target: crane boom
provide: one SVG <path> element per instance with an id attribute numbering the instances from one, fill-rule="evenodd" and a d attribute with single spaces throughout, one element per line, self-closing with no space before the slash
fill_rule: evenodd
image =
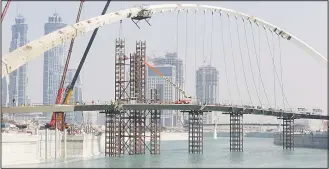
<path id="1" fill-rule="evenodd" d="M 3 21 L 5 16 L 10 4 L 11 0 L 8 0 L 1 15 L 1 24 Z"/>
<path id="2" fill-rule="evenodd" d="M 2 12 L 1 17 L 1 24 L 4 18 L 5 19 L 6 14 L 10 4 L 11 0 L 8 0 L 5 7 Z"/>
<path id="3" fill-rule="evenodd" d="M 65 64 L 61 79 L 59 88 L 58 90 L 55 104 L 60 104 L 62 96 L 64 83 L 65 83 L 66 75 L 72 52 L 73 47 L 74 45 L 75 39 L 74 37 L 71 41 L 68 53 Z M 61 125 L 60 126 L 59 124 L 58 129 L 61 130 L 64 123 L 63 112 L 54 112 L 52 115 L 52 120 L 51 118 L 50 125 L 51 127 L 55 127 L 55 122 L 58 122 L 63 124 Z M 80 19 L 81 13 L 83 6 L 83 4 L 85 0 L 81 0 L 78 12 L 76 19 L 76 23 L 78 23 Z M 66 102 L 65 104 L 67 104 Z M 57 119 L 56 117 L 57 115 Z"/>
<path id="4" fill-rule="evenodd" d="M 70 98 L 71 95 L 75 84 L 81 70 L 86 58 L 95 38 L 95 37 L 97 34 L 99 28 L 96 28 L 93 32 L 93 33 L 91 37 L 84 53 L 83 56 L 80 61 L 79 65 L 71 83 L 66 89 L 65 93 L 65 97 L 64 98 L 63 103 L 67 103 Z M 107 0 L 107 2 L 103 10 L 101 15 L 104 15 L 106 12 L 110 4 L 111 0 Z"/>
<path id="5" fill-rule="evenodd" d="M 144 60 L 144 64 L 149 68 L 155 72 L 157 74 L 162 77 L 162 78 L 173 86 L 181 92 L 185 98 L 192 98 L 191 96 L 187 96 L 186 92 L 183 90 L 169 79 L 165 76 L 158 70 L 145 61 Z"/>

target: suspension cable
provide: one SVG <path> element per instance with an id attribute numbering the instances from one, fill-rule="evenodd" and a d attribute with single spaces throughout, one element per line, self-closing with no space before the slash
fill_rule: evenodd
<path id="1" fill-rule="evenodd" d="M 242 65 L 244 76 L 245 83 L 247 88 L 247 91 L 249 96 L 249 100 L 252 105 L 253 105 L 249 89 L 246 77 L 245 69 L 243 59 L 241 45 L 239 33 L 238 24 L 237 16 L 235 17 L 236 19 L 237 29 L 236 29 L 237 31 L 239 48 L 241 61 L 242 61 Z"/>
<path id="2" fill-rule="evenodd" d="M 187 69 L 186 63 L 187 61 L 187 53 L 188 37 L 188 9 L 186 12 L 186 27 L 185 31 L 186 35 L 185 42 L 185 54 L 184 69 L 184 75 L 185 73 L 184 80 L 184 91 L 186 91 L 186 85 Z"/>
<path id="3" fill-rule="evenodd" d="M 202 82 L 203 96 L 202 101 L 203 99 L 203 104 L 204 104 L 208 103 L 206 101 L 206 83 L 205 85 L 206 81 L 205 77 L 206 75 L 206 64 L 205 47 L 205 40 L 206 24 L 206 12 L 204 9 L 203 27 L 204 25 L 203 34 L 202 50 L 203 60 L 203 70 L 201 69 L 199 70 L 202 70 Z"/>
<path id="4" fill-rule="evenodd" d="M 224 41 L 223 26 L 222 14 L 220 11 L 221 25 L 221 30 L 222 46 L 223 51 L 224 63 L 225 71 L 226 81 L 228 88 L 229 98 L 232 103 L 231 94 L 229 83 L 227 71 L 226 56 Z"/>
<path id="5" fill-rule="evenodd" d="M 119 33 L 119 39 L 121 39 L 122 35 L 122 31 L 123 33 L 122 28 L 122 20 L 120 20 Z"/>
<path id="6" fill-rule="evenodd" d="M 282 61 L 281 46 L 281 40 L 278 34 L 278 42 L 279 52 L 280 68 L 281 72 L 280 70 L 281 77 L 282 89 L 281 87 L 282 96 L 283 106 L 283 110 L 285 110 L 285 104 L 284 97 L 283 82 L 283 70 Z"/>
<path id="7" fill-rule="evenodd" d="M 178 41 L 179 43 L 178 37 L 179 39 L 179 12 L 181 11 L 178 11 L 176 19 L 176 39 L 177 37 L 176 42 L 176 53 L 178 56 L 178 50 L 179 45 Z"/>
<path id="8" fill-rule="evenodd" d="M 259 26 L 260 25 L 256 24 L 258 28 L 258 43 L 259 41 L 258 46 L 258 56 L 259 56 L 258 58 L 258 62 L 260 66 L 261 64 L 261 36 Z M 260 74 L 261 70 L 259 65 L 259 79 L 261 79 L 261 72 Z M 261 88 L 261 84 L 262 84 L 261 80 L 259 80 L 259 91 Z M 264 92 L 265 90 L 264 86 L 263 84 Z M 254 38 L 253 41 L 255 41 Z M 269 100 L 268 101 L 269 103 Z"/>
<path id="9" fill-rule="evenodd" d="M 233 50 L 232 35 L 230 20 L 231 20 L 229 16 L 229 14 L 227 14 L 228 18 L 228 25 L 229 31 L 229 35 L 231 50 L 231 56 L 233 60 L 233 65 L 235 77 L 236 85 L 237 85 L 238 95 L 241 100 L 241 95 L 239 87 L 237 75 L 236 71 L 235 58 Z"/>
<path id="10" fill-rule="evenodd" d="M 250 51 L 248 43 L 248 39 L 246 31 L 246 27 L 244 21 L 245 20 L 242 20 L 243 22 L 244 33 L 246 42 L 247 52 L 249 60 L 249 63 L 251 71 L 253 82 L 256 92 L 260 105 L 262 105 L 261 99 L 260 99 L 258 90 L 257 89 L 255 80 L 253 71 L 252 66 L 251 60 Z"/>
<path id="11" fill-rule="evenodd" d="M 275 75 L 275 66 L 274 68 L 275 62 L 275 45 L 273 35 L 273 31 L 271 31 L 272 37 L 273 52 L 273 57 L 272 61 L 273 65 L 273 79 L 274 93 L 274 108 L 278 107 L 277 106 L 276 99 L 276 85 L 275 80 L 276 82 Z"/>
<path id="12" fill-rule="evenodd" d="M 196 16 L 197 10 L 195 10 L 194 23 L 194 58 L 195 62 L 194 64 L 195 70 L 194 72 L 198 71 L 197 70 L 197 63 L 196 65 L 197 61 L 197 50 L 196 52 L 197 46 L 197 35 L 196 31 L 197 33 L 196 26 L 197 28 L 196 24 L 197 26 L 196 22 L 197 22 Z M 195 95 L 197 94 L 197 90 L 195 94 Z M 196 77 L 196 74 L 195 75 Z"/>
<path id="13" fill-rule="evenodd" d="M 177 37 L 176 42 L 176 54 L 178 57 L 179 42 L 179 15 L 180 11 L 179 9 L 177 13 L 176 24 L 176 39 Z M 178 89 L 176 87 L 175 91 L 176 95 L 176 100 L 178 100 L 182 97 L 180 97 L 180 93 Z M 181 83 L 178 83 L 179 88 L 181 88 Z M 178 79 L 176 80 L 180 82 Z"/>
<path id="14" fill-rule="evenodd" d="M 210 66 L 212 64 L 213 50 L 213 35 L 214 23 L 213 19 L 214 21 L 214 11 L 212 11 L 211 26 L 211 31 L 210 38 L 211 38 L 210 42 L 211 40 L 210 44 L 211 42 L 210 47 L 210 58 L 209 60 L 210 64 L 209 62 Z"/>
<path id="15" fill-rule="evenodd" d="M 207 59 L 205 55 L 205 39 L 206 25 L 206 17 L 205 13 L 206 13 L 204 10 L 204 18 L 203 27 L 204 25 L 203 29 L 204 27 L 203 32 L 203 43 L 202 47 L 203 45 L 202 49 L 203 61 L 205 67 L 206 65 L 205 66 L 206 62 L 206 58 Z"/>
<path id="16" fill-rule="evenodd" d="M 268 96 L 265 89 L 265 85 L 264 85 L 261 72 L 260 65 L 260 43 L 261 45 L 260 38 L 260 29 L 258 29 L 259 34 L 258 38 L 259 36 L 259 52 L 257 56 L 256 47 L 254 35 L 252 23 L 251 25 L 252 31 L 251 29 L 252 35 L 253 43 L 256 59 L 258 61 L 256 61 L 258 69 L 260 80 L 261 83 L 264 91 L 265 96 L 269 106 L 271 107 L 270 100 L 269 102 Z M 258 24 L 257 26 L 259 27 Z"/>
<path id="17" fill-rule="evenodd" d="M 279 80 L 279 78 L 276 70 L 275 63 L 274 66 L 274 70 L 277 78 L 279 82 L 279 84 L 281 88 L 282 91 L 283 89 L 282 84 Z M 267 41 L 267 42 L 269 49 L 270 49 L 270 46 L 268 38 L 266 29 L 264 28 L 265 33 Z M 291 109 L 291 107 L 289 103 L 285 94 L 284 92 L 283 95 L 289 108 Z M 269 50 L 270 52 L 270 54 L 272 58 L 272 61 L 274 59 L 272 54 L 271 50 Z"/>

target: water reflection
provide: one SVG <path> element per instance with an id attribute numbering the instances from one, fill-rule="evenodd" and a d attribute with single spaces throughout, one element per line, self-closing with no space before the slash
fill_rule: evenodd
<path id="1" fill-rule="evenodd" d="M 161 165 L 161 159 L 160 155 L 150 155 L 148 159 L 149 159 L 149 162 L 150 166 L 148 166 L 153 168 L 154 167 L 160 167 Z"/>
<path id="2" fill-rule="evenodd" d="M 194 164 L 203 163 L 201 162 L 205 159 L 204 158 L 203 154 L 189 154 L 188 157 L 188 163 L 193 164 Z"/>
<path id="3" fill-rule="evenodd" d="M 244 152 L 230 152 L 229 157 L 230 161 L 234 163 L 241 163 L 243 160 L 243 156 Z"/>

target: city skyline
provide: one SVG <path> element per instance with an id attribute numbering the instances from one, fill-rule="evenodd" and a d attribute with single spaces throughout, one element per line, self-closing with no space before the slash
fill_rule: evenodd
<path id="1" fill-rule="evenodd" d="M 234 3 L 236 2 L 202 2 L 206 4 L 225 7 L 259 17 L 283 28 L 296 35 L 301 39 L 305 41 L 321 53 L 326 51 L 326 42 L 312 37 L 305 34 L 311 29 L 317 28 L 315 32 L 323 36 L 327 27 L 326 22 L 321 15 L 322 7 L 317 3 L 304 3 L 300 4 L 291 2 L 279 3 L 264 2 L 260 3 L 248 2 Z M 322 73 L 316 63 L 309 58 L 305 53 L 291 46 L 287 47 L 282 46 L 282 52 L 285 56 L 284 60 L 285 82 L 285 91 L 289 99 L 290 104 L 295 108 L 300 106 L 325 108 L 327 104 L 325 93 L 326 79 L 325 73 Z M 95 100 L 109 100 L 113 98 L 114 93 L 113 75 L 109 74 L 109 76 L 105 79 L 95 75 L 102 71 L 111 72 L 110 63 L 114 62 L 110 56 L 114 49 L 109 48 L 117 35 L 119 24 L 114 24 L 100 29 L 86 63 L 82 71 L 85 79 L 84 88 L 84 93 L 86 101 Z M 150 56 L 155 51 L 157 56 L 164 55 L 165 51 L 177 52 L 175 39 L 176 33 L 176 14 L 168 14 L 161 16 L 157 16 L 152 19 L 152 28 L 145 25 L 139 30 L 133 23 L 123 22 L 123 36 L 127 39 L 127 43 L 131 43 L 138 39 L 137 36 L 144 37 L 149 43 L 148 55 Z M 41 87 L 37 77 L 40 77 L 40 64 L 43 59 L 38 59 L 31 62 L 33 68 L 39 71 L 29 70 L 29 80 L 32 84 L 28 86 L 39 86 L 32 89 L 28 89 L 32 102 L 36 103 L 40 102 L 40 93 L 35 89 Z M 31 16 L 28 21 L 33 24 L 31 29 L 36 30 L 28 34 L 31 39 L 36 39 L 41 36 L 42 24 L 45 17 L 41 17 L 28 11 L 22 13 L 26 13 Z M 84 37 L 78 37 L 75 46 L 70 67 L 75 67 L 83 52 L 90 35 L 89 33 Z M 188 57 L 192 59 L 187 60 L 187 72 L 192 72 L 196 69 L 194 62 L 199 66 L 202 55 L 202 44 L 198 42 L 197 60 L 193 61 L 194 54 L 193 43 L 188 43 Z M 87 3 L 92 6 L 87 5 L 82 14 L 82 20 L 99 15 L 99 11 L 90 9 L 102 8 L 104 3 Z M 76 8 L 77 3 L 72 2 L 68 2 L 66 6 L 57 11 L 67 18 L 67 23 L 74 23 L 75 12 L 68 12 L 67 8 Z M 180 36 L 178 52 L 179 58 L 184 60 L 184 21 L 182 16 L 179 17 L 182 22 L 179 27 Z M 269 14 L 274 11 L 273 6 L 280 6 L 281 11 L 280 15 L 290 15 L 290 18 L 294 20 L 294 24 L 285 20 L 280 19 Z M 301 29 L 299 25 L 306 25 L 294 14 L 290 14 L 291 5 L 296 9 L 296 13 L 302 14 L 303 18 L 307 18 L 313 23 L 309 23 L 312 27 Z M 222 73 L 223 67 L 223 62 L 219 60 L 221 49 L 214 49 L 213 63 Z M 192 73 L 185 78 L 189 84 L 186 89 L 188 93 L 194 93 L 194 81 L 195 77 Z M 116 2 L 112 3 L 109 11 L 115 11 L 121 8 L 127 8 L 133 6 L 130 2 L 125 2 L 122 7 Z M 40 5 L 48 4 L 40 9 L 45 13 L 50 14 L 56 6 L 56 3 L 40 3 Z M 228 96 L 226 83 L 220 84 L 221 95 L 219 100 L 227 100 Z M 3 31 L 9 30 L 6 27 L 14 13 L 10 9 L 3 24 Z M 167 30 L 172 36 L 163 37 L 159 32 L 164 25 L 170 25 Z M 193 39 L 193 25 L 194 19 L 188 19 L 190 26 L 188 32 L 191 42 Z M 305 14 L 301 12 L 307 5 L 307 11 L 311 5 L 313 9 L 318 9 L 311 13 Z M 263 75 L 270 77 L 265 80 L 267 86 L 271 86 L 271 72 Z M 206 24 L 209 31 L 211 21 L 211 17 L 207 16 Z M 246 92 L 242 92 L 241 100 L 249 100 Z M 288 69 L 293 65 L 301 65 L 292 71 Z M 201 26 L 197 31 L 198 36 L 203 35 Z M 243 77 L 239 76 L 239 85 L 243 86 Z M 252 100 L 258 100 L 255 91 L 253 91 Z M 312 85 L 315 91 L 303 90 Z M 220 37 L 220 31 L 215 31 L 213 36 Z M 233 77 L 232 69 L 228 69 L 229 77 Z M 22 3 L 28 7 L 33 6 L 33 3 Z M 262 46 L 263 53 L 266 53 L 266 46 Z M 234 87 L 234 79 L 229 79 L 233 85 L 229 85 Z M 307 66 L 309 69 L 301 69 L 302 65 Z M 153 37 L 147 36 L 151 31 L 154 35 Z M 98 81 L 103 83 L 98 83 L 96 89 L 94 83 Z M 197 37 L 198 41 L 202 42 L 202 37 Z M 260 68 L 265 71 L 266 64 Z M 236 99 L 237 95 L 235 92 L 232 97 Z M 319 18 L 320 22 L 310 18 Z M 4 40 L 9 36 L 4 33 Z M 201 25 L 202 22 L 198 16 L 198 21 Z M 273 89 L 267 89 L 268 92 L 273 92 Z M 159 44 L 169 44 L 164 47 Z M 133 51 L 131 46 L 127 51 Z M 8 53 L 7 51 L 3 50 L 3 54 Z M 218 28 L 217 22 L 214 28 Z M 154 39 L 162 39 L 159 42 Z M 266 62 L 265 54 L 263 61 Z M 159 4 L 157 1 L 152 4 Z M 311 76 L 316 73 L 318 76 Z M 294 72 L 299 72 L 298 76 Z M 300 84 L 298 86 L 294 85 L 296 83 Z M 264 95 L 261 100 L 265 100 Z M 273 102 L 273 97 L 271 97 L 271 102 Z M 110 34 L 107 32 L 115 32 Z M 4 42 L 3 46 L 7 46 Z M 105 55 L 102 53 L 110 53 Z M 315 98 L 311 100 L 308 98 Z M 252 89 L 251 81 L 250 85 Z"/>

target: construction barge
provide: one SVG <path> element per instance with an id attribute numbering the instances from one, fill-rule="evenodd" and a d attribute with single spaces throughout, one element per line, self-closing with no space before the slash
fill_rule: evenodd
<path id="1" fill-rule="evenodd" d="M 328 133 L 326 132 L 311 132 L 307 133 L 306 132 L 302 133 L 295 133 L 294 136 L 294 146 L 296 147 L 309 148 L 324 149 L 328 149 Z M 283 138 L 282 133 L 275 133 L 274 136 L 274 144 L 277 145 L 282 145 L 283 143 Z"/>

